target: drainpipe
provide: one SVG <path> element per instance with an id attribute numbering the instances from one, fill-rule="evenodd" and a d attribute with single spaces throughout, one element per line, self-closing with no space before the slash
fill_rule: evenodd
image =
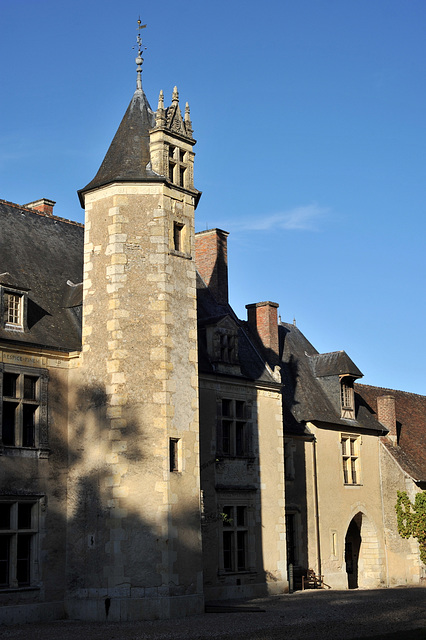
<path id="1" fill-rule="evenodd" d="M 313 443 L 313 472 L 314 494 L 314 505 L 315 521 L 316 533 L 317 553 L 317 557 L 318 577 L 321 578 L 321 557 L 320 534 L 319 511 L 318 489 L 317 466 L 316 438 L 314 438 Z"/>

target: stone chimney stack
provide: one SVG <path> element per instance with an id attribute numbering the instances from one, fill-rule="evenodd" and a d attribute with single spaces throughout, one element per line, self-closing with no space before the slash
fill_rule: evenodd
<path id="1" fill-rule="evenodd" d="M 278 324 L 277 311 L 279 304 L 274 302 L 266 301 L 257 303 L 246 305 L 248 323 L 258 335 L 262 342 L 267 354 L 269 360 L 274 364 L 278 359 L 279 352 L 278 331 Z"/>
<path id="2" fill-rule="evenodd" d="M 377 411 L 378 419 L 389 431 L 388 437 L 395 443 L 397 442 L 396 415 L 395 404 L 395 397 L 390 395 L 384 395 L 377 398 Z"/>
<path id="3" fill-rule="evenodd" d="M 195 237 L 195 259 L 198 272 L 211 291 L 216 300 L 220 304 L 228 304 L 228 276 L 227 253 L 227 238 L 229 233 L 220 229 L 212 229 L 197 233 Z"/>
<path id="4" fill-rule="evenodd" d="M 49 215 L 53 215 L 53 209 L 56 202 L 45 198 L 43 198 L 36 201 L 31 202 L 27 204 L 23 205 L 24 207 L 39 211 L 45 214 Z"/>

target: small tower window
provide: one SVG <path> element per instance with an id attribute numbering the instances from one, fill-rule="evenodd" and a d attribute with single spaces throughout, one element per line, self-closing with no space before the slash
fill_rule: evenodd
<path id="1" fill-rule="evenodd" d="M 177 251 L 182 252 L 183 250 L 183 232 L 184 226 L 182 223 L 174 222 L 173 235 L 174 250 Z"/>
<path id="2" fill-rule="evenodd" d="M 185 186 L 185 171 L 186 171 L 185 167 L 180 166 L 179 169 L 179 185 L 183 187 Z"/>
<path id="3" fill-rule="evenodd" d="M 170 472 L 179 472 L 179 439 L 175 438 L 170 438 L 169 443 L 169 468 Z"/>

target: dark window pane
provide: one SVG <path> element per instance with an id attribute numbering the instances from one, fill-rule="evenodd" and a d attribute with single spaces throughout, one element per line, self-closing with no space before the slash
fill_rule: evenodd
<path id="1" fill-rule="evenodd" d="M 175 147 L 171 146 L 169 146 L 169 157 L 173 158 L 174 157 L 174 153 Z"/>
<path id="2" fill-rule="evenodd" d="M 237 509 L 237 526 L 245 526 L 246 524 L 246 507 L 244 506 L 237 506 L 236 511 Z"/>
<path id="3" fill-rule="evenodd" d="M 177 251 L 182 251 L 182 232 L 184 225 L 180 223 L 175 222 L 174 225 L 174 249 Z"/>
<path id="4" fill-rule="evenodd" d="M 223 526 L 231 526 L 233 522 L 233 507 L 231 506 L 224 506 L 223 509 Z"/>
<path id="5" fill-rule="evenodd" d="M 223 399 L 222 402 L 222 415 L 226 417 L 231 417 L 232 413 L 232 401 L 228 399 Z"/>
<path id="6" fill-rule="evenodd" d="M 179 172 L 180 180 L 179 184 L 183 187 L 185 186 L 185 168 L 181 167 L 180 166 Z"/>
<path id="7" fill-rule="evenodd" d="M 16 384 L 18 376 L 17 374 L 9 373 L 5 372 L 3 375 L 3 395 L 7 397 L 16 397 Z"/>
<path id="8" fill-rule="evenodd" d="M 2 430 L 2 434 L 3 444 L 11 446 L 15 445 L 15 424 L 17 405 L 16 403 L 8 402 L 4 402 L 3 405 Z"/>
<path id="9" fill-rule="evenodd" d="M 0 538 L 0 586 L 5 587 L 9 585 L 9 554 L 10 540 L 9 536 L 5 536 L 1 535 Z"/>
<path id="10" fill-rule="evenodd" d="M 180 162 L 184 162 L 185 158 L 185 152 L 183 150 L 179 150 L 179 156 Z"/>
<path id="11" fill-rule="evenodd" d="M 23 404 L 23 418 L 22 445 L 25 447 L 35 447 L 35 412 L 37 408 L 36 406 Z"/>
<path id="12" fill-rule="evenodd" d="M 231 451 L 231 423 L 227 421 L 222 421 L 222 450 L 223 454 L 230 455 Z"/>
<path id="13" fill-rule="evenodd" d="M 24 399 L 36 400 L 36 389 L 37 377 L 31 376 L 24 376 Z"/>
<path id="14" fill-rule="evenodd" d="M 235 441 L 236 447 L 236 455 L 241 456 L 245 454 L 245 422 L 237 422 L 235 430 L 236 442 Z"/>
<path id="15" fill-rule="evenodd" d="M 237 569 L 240 571 L 246 569 L 246 531 L 237 531 Z"/>
<path id="16" fill-rule="evenodd" d="M 233 571 L 233 558 L 234 532 L 230 531 L 223 531 L 223 547 L 224 571 Z"/>
<path id="17" fill-rule="evenodd" d="M 18 586 L 30 585 L 30 558 L 31 536 L 30 534 L 18 534 L 17 545 L 17 568 L 16 566 Z"/>
<path id="18" fill-rule="evenodd" d="M 174 169 L 175 165 L 173 163 L 169 163 L 169 178 L 173 183 L 174 179 Z"/>
<path id="19" fill-rule="evenodd" d="M 176 439 L 171 438 L 169 444 L 169 452 L 170 470 L 171 472 L 178 471 L 178 440 Z"/>
<path id="20" fill-rule="evenodd" d="M 24 502 L 25 503 L 18 503 L 18 529 L 31 529 L 31 516 L 33 504 Z"/>
<path id="21" fill-rule="evenodd" d="M 245 405 L 244 401 L 236 401 L 236 417 L 239 418 L 244 418 L 244 405 Z"/>
<path id="22" fill-rule="evenodd" d="M 0 503 L 0 529 L 9 529 L 10 527 L 10 515 L 11 505 L 7 503 Z"/>

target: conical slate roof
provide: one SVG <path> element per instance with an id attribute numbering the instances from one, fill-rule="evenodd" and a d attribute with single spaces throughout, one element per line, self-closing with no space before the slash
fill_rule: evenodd
<path id="1" fill-rule="evenodd" d="M 127 110 L 102 163 L 94 179 L 82 189 L 78 193 L 82 207 L 84 208 L 84 196 L 86 192 L 114 182 L 142 182 L 163 181 L 167 178 L 152 171 L 150 164 L 149 141 L 149 130 L 155 127 L 155 116 L 142 89 L 138 88 L 135 92 Z"/>

